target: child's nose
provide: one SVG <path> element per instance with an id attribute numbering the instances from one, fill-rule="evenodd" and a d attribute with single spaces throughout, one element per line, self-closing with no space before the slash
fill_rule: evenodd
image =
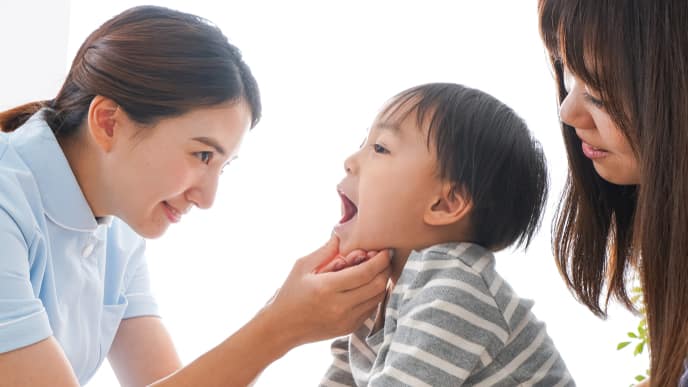
<path id="1" fill-rule="evenodd" d="M 345 172 L 348 174 L 352 174 L 356 172 L 356 163 L 355 158 L 358 153 L 359 152 L 356 152 L 349 156 L 345 159 L 344 164 Z"/>

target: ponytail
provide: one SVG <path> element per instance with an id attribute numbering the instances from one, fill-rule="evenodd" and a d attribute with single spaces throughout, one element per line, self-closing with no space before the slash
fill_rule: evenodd
<path id="1" fill-rule="evenodd" d="M 51 101 L 47 100 L 43 101 L 38 101 L 24 104 L 0 113 L 0 131 L 5 132 L 12 132 L 25 123 L 30 117 L 41 109 L 50 105 Z"/>

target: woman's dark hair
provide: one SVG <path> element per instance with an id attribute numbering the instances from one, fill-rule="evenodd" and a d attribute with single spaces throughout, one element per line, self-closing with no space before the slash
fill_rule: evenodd
<path id="1" fill-rule="evenodd" d="M 415 114 L 419 129 L 428 124 L 427 147 L 435 146 L 440 178 L 452 182 L 454 191 L 469 195 L 473 207 L 470 217 L 472 241 L 495 251 L 514 245 L 527 247 L 540 224 L 548 190 L 548 180 L 545 157 L 539 142 L 532 137 L 524 121 L 510 108 L 492 96 L 482 91 L 451 83 L 432 83 L 411 88 L 396 95 L 381 113 L 387 117 L 401 113 L 398 117 L 403 120 L 408 114 Z"/>
<path id="2" fill-rule="evenodd" d="M 112 18 L 91 34 L 79 49 L 61 89 L 53 100 L 29 103 L 0 113 L 0 127 L 4 131 L 13 131 L 41 108 L 47 107 L 45 118 L 57 137 L 66 137 L 75 133 L 86 117 L 92 99 L 97 95 L 112 99 L 136 122 L 145 125 L 153 124 L 163 118 L 181 115 L 194 108 L 210 106 L 229 101 L 245 101 L 251 109 L 253 128 L 261 117 L 261 103 L 257 84 L 237 47 L 230 44 L 218 27 L 197 16 L 157 6 L 142 6 L 129 9 Z"/>
<path id="3" fill-rule="evenodd" d="M 651 362 L 650 371 L 652 386 L 676 386 L 688 352 L 688 175 L 688 36 L 686 30 L 688 3 L 682 0 L 628 0 L 623 2 L 608 0 L 539 0 L 540 33 L 548 50 L 558 83 L 559 103 L 567 96 L 562 74 L 565 67 L 599 94 L 610 117 L 630 143 L 638 158 L 640 181 L 638 186 L 618 186 L 605 181 L 596 173 L 591 162 L 583 156 L 580 142 L 571 126 L 561 123 L 568 155 L 570 171 L 553 232 L 554 253 L 560 270 L 569 287 L 584 304 L 597 315 L 604 316 L 611 296 L 633 309 L 628 293 L 630 275 L 634 268 L 640 274 L 648 323 Z"/>

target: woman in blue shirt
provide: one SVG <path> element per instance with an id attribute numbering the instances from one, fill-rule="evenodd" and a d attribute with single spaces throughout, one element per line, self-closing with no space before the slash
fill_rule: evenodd
<path id="1" fill-rule="evenodd" d="M 299 260 L 276 296 L 245 326 L 221 344 L 183 368 L 158 314 L 150 289 L 142 239 L 160 236 L 171 223 L 177 223 L 191 207 L 209 208 L 213 202 L 221 169 L 236 156 L 245 134 L 259 121 L 261 108 L 257 84 L 241 55 L 216 26 L 199 17 L 159 7 L 136 7 L 119 14 L 92 33 L 82 45 L 60 91 L 54 100 L 29 104 L 1 113 L 0 159 L 0 384 L 16 386 L 72 386 L 86 383 L 107 355 L 122 385 L 246 385 L 267 365 L 297 345 L 346 333 L 359 324 L 383 298 L 388 270 L 389 254 L 370 252 L 368 262 L 342 271 L 314 274 L 322 263 L 337 256 L 338 244 L 334 237 L 323 248 Z"/>
<path id="2" fill-rule="evenodd" d="M 563 134 L 567 148 L 570 170 L 555 226 L 554 249 L 557 262 L 569 286 L 580 300 L 598 315 L 605 315 L 609 298 L 617 298 L 629 308 L 633 307 L 627 291 L 631 272 L 637 273 L 642 283 L 649 331 L 651 385 L 664 387 L 688 384 L 684 363 L 688 353 L 688 155 L 688 4 L 685 0 L 625 1 L 580 0 L 539 0 L 540 29 L 559 83 L 558 91 Z"/>

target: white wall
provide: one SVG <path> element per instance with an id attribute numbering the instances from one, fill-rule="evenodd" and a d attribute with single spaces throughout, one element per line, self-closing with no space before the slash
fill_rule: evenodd
<path id="1" fill-rule="evenodd" d="M 25 102 L 53 98 L 62 82 L 66 71 L 70 8 L 70 1 L 66 0 L 34 1 L 0 1 L 0 66 L 0 109 L 6 109 Z"/>
<path id="2" fill-rule="evenodd" d="M 213 211 L 194 211 L 160 239 L 149 243 L 149 259 L 155 288 L 165 319 L 185 363 L 212 347 L 246 322 L 279 287 L 295 259 L 323 243 L 339 214 L 339 200 L 333 188 L 342 175 L 343 158 L 358 147 L 377 108 L 391 95 L 411 85 L 433 81 L 450 81 L 484 89 L 510 105 L 524 117 L 543 144 L 550 163 L 552 183 L 551 208 L 556 205 L 566 169 L 563 148 L 558 129 L 553 86 L 537 31 L 535 1 L 378 1 L 374 2 L 260 1 L 191 2 L 158 0 L 150 2 L 198 14 L 214 21 L 242 49 L 260 84 L 264 103 L 264 119 L 250 135 L 238 161 L 225 171 Z M 624 311 L 613 309 L 610 321 L 603 323 L 577 304 L 563 286 L 551 257 L 549 234 L 552 212 L 548 212 L 540 234 L 527 254 L 499 254 L 498 268 L 522 296 L 536 300 L 535 313 L 548 324 L 548 329 L 580 386 L 628 386 L 635 374 L 645 369 L 646 360 L 614 349 L 637 321 Z M 31 16 L 35 6 L 14 5 L 0 40 L 0 53 L 17 44 L 10 36 L 28 45 L 49 37 L 62 43 L 43 44 L 56 52 L 49 56 L 30 49 L 23 53 L 27 63 L 8 63 L 3 59 L 0 107 L 22 101 L 52 97 L 59 84 L 55 79 L 87 34 L 108 18 L 139 1 L 103 2 L 72 0 L 70 14 L 68 1 L 51 4 L 51 27 Z M 297 348 L 265 371 L 257 386 L 316 385 L 330 361 L 327 341 Z M 117 383 L 107 366 L 90 383 L 95 386 L 111 386 Z M 57 39 L 69 27 L 71 32 L 65 58 L 64 40 Z M 24 28 L 29 34 L 4 33 L 15 28 Z M 9 6 L 1 5 L 0 14 L 10 14 Z"/>

